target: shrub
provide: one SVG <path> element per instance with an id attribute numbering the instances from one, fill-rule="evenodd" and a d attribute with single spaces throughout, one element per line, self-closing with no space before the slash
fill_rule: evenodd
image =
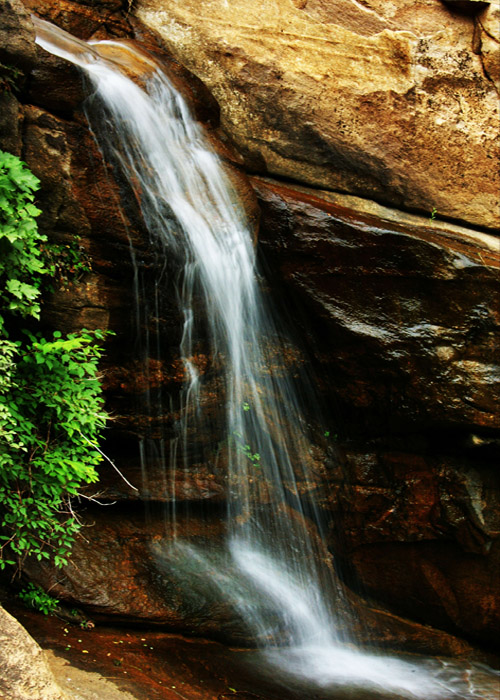
<path id="1" fill-rule="evenodd" d="M 42 286 L 54 272 L 47 238 L 39 232 L 35 218 L 41 213 L 33 203 L 39 181 L 18 158 L 0 151 L 0 569 L 11 563 L 20 567 L 26 555 L 36 556 L 39 560 L 52 558 L 57 567 L 64 565 L 80 525 L 71 502 L 82 486 L 97 481 L 96 467 L 102 459 L 96 444 L 106 421 L 101 388 L 97 371 L 104 331 L 83 331 L 64 336 L 56 330 L 48 340 L 37 330 Z M 20 321 L 30 327 L 20 327 Z"/>
<path id="2" fill-rule="evenodd" d="M 40 612 L 46 615 L 53 613 L 58 608 L 59 601 L 48 594 L 41 587 L 29 582 L 27 587 L 19 592 L 18 596 L 27 607 L 31 607 Z"/>

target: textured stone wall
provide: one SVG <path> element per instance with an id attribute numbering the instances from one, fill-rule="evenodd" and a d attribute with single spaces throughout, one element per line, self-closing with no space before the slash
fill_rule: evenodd
<path id="1" fill-rule="evenodd" d="M 144 22 L 158 31 L 173 54 L 207 84 L 220 103 L 223 125 L 256 171 L 328 189 L 344 191 L 400 207 L 430 212 L 435 206 L 441 215 L 488 227 L 499 227 L 498 170 L 499 8 L 495 3 L 446 3 L 439 0 L 397 0 L 393 2 L 342 0 L 210 0 L 136 0 L 136 12 Z"/>
<path id="2" fill-rule="evenodd" d="M 332 468 L 330 507 L 339 514 L 330 541 L 356 583 L 403 614 L 495 642 L 500 616 L 494 591 L 500 572 L 500 481 L 497 466 L 500 455 L 500 368 L 497 363 L 500 334 L 500 256 L 497 238 L 458 229 L 439 228 L 417 217 L 398 222 L 353 210 L 306 192 L 253 177 L 262 209 L 260 242 L 277 284 L 284 284 L 297 304 L 292 316 L 301 334 L 311 337 L 320 392 L 332 418 L 344 456 L 343 467 Z"/>

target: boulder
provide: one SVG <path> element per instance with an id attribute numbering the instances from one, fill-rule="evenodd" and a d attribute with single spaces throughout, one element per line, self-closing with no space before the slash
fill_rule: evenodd
<path id="1" fill-rule="evenodd" d="M 136 0 L 133 10 L 140 19 L 159 32 L 172 54 L 206 83 L 220 104 L 222 124 L 254 170 L 330 190 L 352 193 L 403 208 L 430 212 L 435 207 L 441 215 L 485 227 L 498 227 L 500 221 L 498 157 L 498 91 L 493 80 L 498 73 L 498 10 L 486 3 L 475 3 L 472 15 L 438 0 L 384 2 L 373 0 L 361 3 L 350 0 L 277 0 L 271 4 L 255 0 L 218 0 L 200 5 L 198 0 L 170 3 L 159 0 Z"/>
<path id="2" fill-rule="evenodd" d="M 497 352 L 499 333 L 498 300 L 500 281 L 500 251 L 497 238 L 480 233 L 436 227 L 432 221 L 392 221 L 326 201 L 319 192 L 304 192 L 259 178 L 252 178 L 262 207 L 260 243 L 268 262 L 291 293 L 305 304 L 315 327 L 315 354 L 330 369 L 328 391 L 332 401 L 340 403 L 360 432 L 374 434 L 384 430 L 461 429 L 465 442 L 476 429 L 481 434 L 500 430 L 498 383 L 500 379 Z"/>
<path id="3" fill-rule="evenodd" d="M 0 606 L 0 696 L 4 700 L 70 700 L 67 696 L 58 686 L 40 647 L 16 619 Z"/>

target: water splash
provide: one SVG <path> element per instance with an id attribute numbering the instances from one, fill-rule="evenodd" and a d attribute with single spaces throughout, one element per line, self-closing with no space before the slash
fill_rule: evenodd
<path id="1" fill-rule="evenodd" d="M 348 606 L 323 545 L 320 513 L 311 502 L 306 509 L 298 485 L 310 479 L 308 464 L 310 441 L 293 383 L 284 363 L 276 364 L 276 350 L 282 336 L 259 288 L 253 243 L 249 225 L 226 172 L 179 93 L 152 59 L 118 42 L 82 42 L 35 17 L 40 46 L 82 67 L 93 83 L 106 125 L 104 150 L 121 166 L 137 199 L 154 245 L 160 246 L 163 256 L 173 255 L 185 261 L 179 297 L 184 321 L 180 346 L 185 377 L 177 436 L 171 445 L 170 476 L 174 525 L 176 520 L 175 481 L 184 477 L 173 469 L 180 461 L 187 473 L 192 432 L 204 432 L 206 381 L 195 359 L 197 339 L 208 336 L 212 361 L 219 371 L 218 395 L 221 409 L 208 428 L 218 431 L 218 440 L 227 468 L 227 544 L 225 553 L 215 557 L 183 540 L 180 528 L 169 556 L 186 576 L 195 562 L 198 572 L 218 570 L 212 582 L 223 597 L 232 601 L 271 662 L 291 674 L 325 686 L 351 685 L 378 688 L 407 697 L 475 697 L 473 692 L 415 664 L 361 652 L 349 646 L 346 611 Z M 140 66 L 143 88 L 126 75 Z M 159 284 L 156 280 L 154 307 L 158 316 Z M 167 452 L 164 445 L 160 449 L 165 464 Z"/>

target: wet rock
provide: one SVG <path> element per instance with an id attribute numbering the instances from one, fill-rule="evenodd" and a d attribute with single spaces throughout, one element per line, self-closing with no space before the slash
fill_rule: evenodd
<path id="1" fill-rule="evenodd" d="M 25 6 L 40 17 L 55 24 L 65 30 L 84 40 L 88 40 L 97 32 L 102 31 L 113 36 L 126 36 L 130 31 L 130 27 L 125 16 L 121 11 L 123 4 L 120 0 L 115 0 L 90 2 L 83 2 L 68 0 L 62 3 L 57 0 L 22 0 Z"/>
<path id="2" fill-rule="evenodd" d="M 85 87 L 79 72 L 71 65 L 38 49 L 26 93 L 17 98 L 9 93 L 4 101 L 8 107 L 6 128 L 2 136 L 2 147 L 19 152 L 42 183 L 36 200 L 43 212 L 38 221 L 41 230 L 62 247 L 71 245 L 75 235 L 80 237 L 79 244 L 91 262 L 91 270 L 79 274 L 76 280 L 62 283 L 44 305 L 43 320 L 47 327 L 70 331 L 86 328 L 112 328 L 117 337 L 109 341 L 109 351 L 104 364 L 109 401 L 108 406 L 115 419 L 105 450 L 129 476 L 129 482 L 143 486 L 143 477 L 138 444 L 145 437 L 172 437 L 173 416 L 164 411 L 157 418 L 158 391 L 172 391 L 174 404 L 184 377 L 177 351 L 183 328 L 173 280 L 164 290 L 161 319 L 145 311 L 154 295 L 155 275 L 165 266 L 165 251 L 156 246 L 142 224 L 136 196 L 114 180 L 113 168 L 104 166 L 81 110 Z M 144 38 L 147 50 L 164 63 L 176 85 L 183 90 L 192 107 L 211 129 L 211 139 L 226 162 L 236 191 L 241 194 L 249 218 L 257 228 L 258 212 L 255 196 L 244 174 L 228 164 L 237 160 L 229 145 L 217 141 L 217 111 L 215 103 L 201 83 L 166 55 L 161 57 L 159 41 L 135 20 L 133 31 L 128 25 L 127 34 L 138 33 Z M 194 460 L 199 472 L 180 489 L 194 498 L 220 496 L 221 485 L 215 481 L 212 466 L 199 458 Z M 57 19 L 63 12 L 67 28 L 78 30 L 76 19 L 87 16 L 91 8 L 71 3 L 62 7 L 42 2 L 35 8 L 40 14 Z M 158 366 L 150 372 L 136 336 L 144 331 L 152 338 L 162 335 L 163 356 L 161 360 L 150 358 Z M 162 471 L 165 465 L 152 458 L 152 473 L 142 492 L 146 499 L 165 499 Z M 117 495 L 135 498 L 137 494 L 107 466 L 103 468 L 107 494 L 113 499 Z M 177 279 L 179 260 L 168 260 L 169 278 Z M 205 435 L 197 435 L 193 442 L 214 443 Z M 148 392 L 153 396 L 151 407 L 146 405 Z M 108 10 L 111 5 L 104 3 L 99 12 Z M 123 211 L 122 200 L 129 202 Z"/>
<path id="3" fill-rule="evenodd" d="M 182 534 L 182 542 L 175 544 L 175 528 L 165 523 L 165 512 L 151 507 L 145 519 L 143 511 L 128 507 L 126 511 L 122 508 L 111 508 L 105 512 L 94 509 L 84 516 L 88 537 L 77 538 L 69 565 L 62 572 L 37 562 L 28 562 L 26 570 L 32 580 L 50 588 L 52 594 L 68 606 L 83 605 L 99 626 L 106 623 L 138 624 L 220 640 L 234 645 L 255 647 L 255 638 L 235 609 L 231 598 L 242 579 L 225 580 L 223 545 L 225 525 L 216 512 L 191 512 L 188 517 L 179 510 L 176 522 L 177 531 Z M 403 618 L 379 606 L 369 605 L 346 589 L 337 611 L 348 601 L 352 617 L 343 619 L 343 623 L 361 644 L 378 646 L 389 649 L 403 645 L 406 651 L 469 657 L 475 653 L 465 641 L 445 632 Z M 266 617 L 271 625 L 275 613 L 270 608 Z M 257 597 L 252 604 L 263 605 L 262 597 Z M 246 600 L 256 593 L 249 586 Z"/>
<path id="4" fill-rule="evenodd" d="M 294 323 L 303 335 L 309 335 L 318 370 L 319 384 L 339 435 L 336 442 L 344 452 L 344 461 L 330 466 L 331 498 L 323 507 L 335 514 L 331 535 L 332 549 L 340 556 L 349 583 L 388 603 L 396 612 L 491 643 L 500 620 L 500 608 L 494 603 L 496 582 L 500 577 L 498 554 L 500 519 L 498 463 L 498 390 L 500 375 L 496 357 L 499 338 L 499 241 L 470 230 L 445 230 L 447 225 L 392 215 L 375 206 L 365 206 L 363 212 L 321 199 L 319 193 L 305 192 L 254 178 L 263 211 L 260 242 L 279 277 L 295 300 Z M 356 199 L 346 198 L 344 204 L 357 205 Z"/>
<path id="5" fill-rule="evenodd" d="M 109 2 L 66 2 L 63 8 L 52 0 L 33 1 L 26 0 L 24 4 L 39 17 L 53 23 L 77 37 L 86 40 L 105 40 L 110 38 L 124 40 L 137 39 L 143 50 L 153 56 L 162 65 L 172 81 L 182 93 L 199 120 L 206 123 L 213 129 L 219 125 L 219 106 L 210 92 L 203 83 L 170 55 L 157 35 L 128 13 L 123 14 L 120 10 L 127 9 L 127 2 L 110 0 Z M 38 48 L 36 66 L 31 83 L 32 95 L 39 104 L 57 113 L 66 112 L 80 104 L 85 93 L 82 80 L 77 80 L 78 69 L 67 62 Z"/>
<path id="6" fill-rule="evenodd" d="M 317 465 L 318 485 L 328 469 L 333 496 L 320 496 L 320 508 L 343 519 L 344 538 L 332 527 L 329 541 L 347 566 L 346 579 L 403 614 L 488 641 L 499 614 L 491 592 L 498 573 L 498 506 L 492 465 L 498 453 L 498 376 L 495 351 L 498 346 L 498 240 L 470 229 L 463 231 L 385 211 L 373 202 L 362 211 L 334 203 L 336 195 L 297 191 L 255 178 L 264 216 L 260 244 L 272 269 L 270 287 L 287 288 L 294 302 L 285 304 L 301 334 L 312 339 L 320 392 L 332 415 L 343 415 L 337 432 L 347 455 L 343 464 L 323 460 L 326 447 L 310 458 Z M 86 540 L 78 540 L 72 562 L 64 573 L 32 565 L 32 576 L 67 600 L 86 605 L 92 613 L 135 621 L 146 620 L 197 633 L 243 641 L 246 633 L 230 609 L 206 588 L 207 575 L 195 571 L 192 595 L 182 588 L 183 565 L 176 574 L 171 540 L 154 502 L 195 507 L 199 517 L 190 524 L 180 516 L 178 526 L 206 549 L 217 548 L 224 531 L 220 518 L 226 491 L 223 459 L 214 460 L 221 443 L 210 421 L 220 395 L 215 372 L 202 347 L 197 349 L 197 366 L 209 374 L 206 429 L 190 437 L 189 467 L 180 481 L 166 476 L 164 447 L 174 432 L 183 369 L 177 353 L 183 326 L 172 281 L 166 286 L 160 318 L 134 313 L 152 298 L 155 270 L 163 269 L 165 252 L 152 245 L 138 215 L 136 198 L 126 190 L 127 211 L 120 206 L 122 184 L 104 164 L 79 111 L 81 83 L 76 71 L 40 54 L 24 94 L 4 96 L 2 144 L 22 154 L 42 182 L 40 227 L 63 244 L 77 232 L 92 261 L 92 271 L 56 291 L 43 312 L 48 329 L 111 328 L 118 334 L 108 345 L 105 382 L 113 418 L 104 449 L 139 492 L 124 483 L 108 463 L 103 465 L 102 499 L 151 501 L 150 517 L 120 508 L 87 513 Z M 352 79 L 345 71 L 355 58 L 335 64 L 318 101 L 315 94 L 329 65 L 316 80 L 303 56 L 304 37 L 294 45 L 299 62 L 277 74 L 241 51 L 220 55 L 219 38 L 210 40 L 221 71 L 240 65 L 238 76 L 229 78 L 230 94 L 213 89 L 224 101 L 223 123 L 246 150 L 247 163 L 309 182 L 346 189 L 490 225 L 493 209 L 485 215 L 495 186 L 485 159 L 489 123 L 470 95 L 474 80 L 488 108 L 491 86 L 478 77 L 479 54 L 463 53 L 463 81 L 455 86 L 482 132 L 479 136 L 464 114 L 448 121 L 454 70 L 444 71 L 447 40 L 459 31 L 461 52 L 472 19 L 451 17 L 433 3 L 428 16 L 413 19 L 413 7 L 392 5 L 388 16 L 349 5 L 352 14 L 341 13 L 329 2 L 294 3 L 303 23 L 286 28 L 287 44 L 295 28 L 318 30 L 311 44 L 326 36 L 319 62 L 353 32 L 374 61 L 386 66 L 375 91 L 352 95 L 352 80 L 365 87 L 358 68 Z M 134 20 L 113 17 L 118 3 L 44 3 L 35 10 L 81 36 L 143 36 L 155 56 L 162 46 Z M 450 152 L 445 158 L 422 112 L 424 94 L 406 73 L 419 31 L 432 39 L 419 46 L 419 69 L 428 82 L 438 63 L 446 74 L 438 80 L 429 107 L 433 119 L 445 119 L 440 132 Z M 422 649 L 432 636 L 411 623 L 396 624 L 385 610 L 372 625 L 388 645 L 401 638 Z M 189 83 L 189 100 L 216 136 L 217 110 L 199 80 Z M 341 111 L 334 130 L 300 118 L 313 102 L 331 119 L 333 98 Z M 232 171 L 238 191 L 243 191 L 250 220 L 257 226 L 256 202 L 242 174 Z M 148 335 L 152 349 L 161 335 L 162 360 L 133 344 L 138 330 Z M 150 442 L 153 468 L 144 479 L 139 447 Z M 251 40 L 268 51 L 277 37 L 251 31 Z M 438 630 L 433 649 L 462 650 Z M 241 164 L 228 141 L 216 147 L 225 161 Z M 358 140 L 346 125 L 360 126 L 353 107 L 370 127 Z M 478 18 L 484 47 L 493 15 L 484 13 Z M 178 26 L 169 40 L 184 57 L 183 31 Z M 168 256 L 168 278 L 176 279 L 180 262 Z M 319 496 L 316 483 L 299 485 L 312 501 Z M 396 123 L 381 136 L 379 125 L 389 112 Z M 441 46 L 433 31 L 444 16 L 446 22 Z M 208 48 L 204 40 L 188 65 L 193 67 Z M 187 73 L 167 57 L 176 81 Z M 202 535 L 201 512 L 209 515 L 209 528 Z M 464 165 L 457 176 L 448 158 Z M 474 158 L 468 148 L 477 139 Z M 58 85 L 65 78 L 65 96 Z"/>
<path id="7" fill-rule="evenodd" d="M 394 223 L 331 204 L 315 196 L 254 177 L 262 208 L 261 246 L 286 288 L 300 301 L 295 322 L 300 322 L 300 303 L 305 306 L 315 328 L 315 352 L 328 379 L 330 400 L 336 402 L 364 435 L 384 430 L 417 432 L 432 425 L 439 429 L 477 426 L 479 431 L 498 430 L 498 385 L 500 377 L 496 351 L 499 337 L 498 298 L 500 284 L 498 239 L 469 231 L 469 236 L 433 228 L 430 221 L 422 226 Z"/>
<path id="8" fill-rule="evenodd" d="M 420 455 L 407 452 L 370 454 L 346 452 L 347 477 L 337 501 L 338 519 L 342 524 L 342 530 L 332 529 L 332 547 L 340 556 L 351 585 L 358 586 L 399 613 L 438 627 L 494 644 L 500 615 L 495 592 L 500 573 L 500 560 L 498 555 L 500 527 L 499 476 L 489 465 L 473 464 L 465 458 L 436 457 L 436 450 L 433 455 Z"/>
<path id="9" fill-rule="evenodd" d="M 493 80 L 498 71 L 493 57 L 498 47 L 498 20 L 483 30 L 480 18 L 492 16 L 494 6 L 476 4 L 479 14 L 469 15 L 436 0 L 427 0 L 417 5 L 409 0 L 387 3 L 374 0 L 361 4 L 351 0 L 266 3 L 244 0 L 229 3 L 219 0 L 201 6 L 197 0 L 167 4 L 160 0 L 137 0 L 133 10 L 147 25 L 158 30 L 172 54 L 206 83 L 221 105 L 222 124 L 254 170 L 324 188 L 356 194 L 396 206 L 430 212 L 435 207 L 443 215 L 485 227 L 499 226 L 498 200 L 498 95 Z"/>
<path id="10" fill-rule="evenodd" d="M 154 508 L 145 515 L 142 508 L 132 510 L 129 505 L 126 513 L 122 508 L 97 509 L 85 515 L 85 523 L 90 526 L 85 532 L 88 537 L 79 538 L 75 543 L 69 565 L 62 572 L 37 562 L 28 563 L 27 570 L 32 580 L 42 582 L 44 586 L 49 586 L 52 594 L 69 604 L 82 604 L 93 618 L 100 621 L 109 619 L 158 625 L 174 630 L 180 630 L 198 636 L 208 636 L 246 645 L 250 640 L 248 630 L 235 613 L 229 599 L 221 595 L 217 585 L 217 562 L 221 557 L 225 525 L 216 512 L 208 520 L 193 512 L 187 517 L 181 513 L 177 515 L 175 527 L 165 525 L 165 512 Z M 182 532 L 183 545 L 175 545 L 175 530 Z"/>
<path id="11" fill-rule="evenodd" d="M 79 109 L 85 96 L 83 80 L 77 68 L 66 61 L 50 54 L 41 48 L 37 46 L 37 58 L 36 63 L 31 72 L 27 88 L 27 100 L 31 104 L 36 105 L 53 114 L 65 118 L 71 118 Z"/>
<path id="12" fill-rule="evenodd" d="M 399 612 L 437 627 L 443 628 L 490 645 L 496 645 L 499 613 L 495 600 L 499 568 L 498 541 L 487 560 L 475 555 L 466 554 L 458 545 L 444 541 L 400 545 L 381 543 L 361 547 L 352 554 L 352 564 L 367 590 Z"/>

